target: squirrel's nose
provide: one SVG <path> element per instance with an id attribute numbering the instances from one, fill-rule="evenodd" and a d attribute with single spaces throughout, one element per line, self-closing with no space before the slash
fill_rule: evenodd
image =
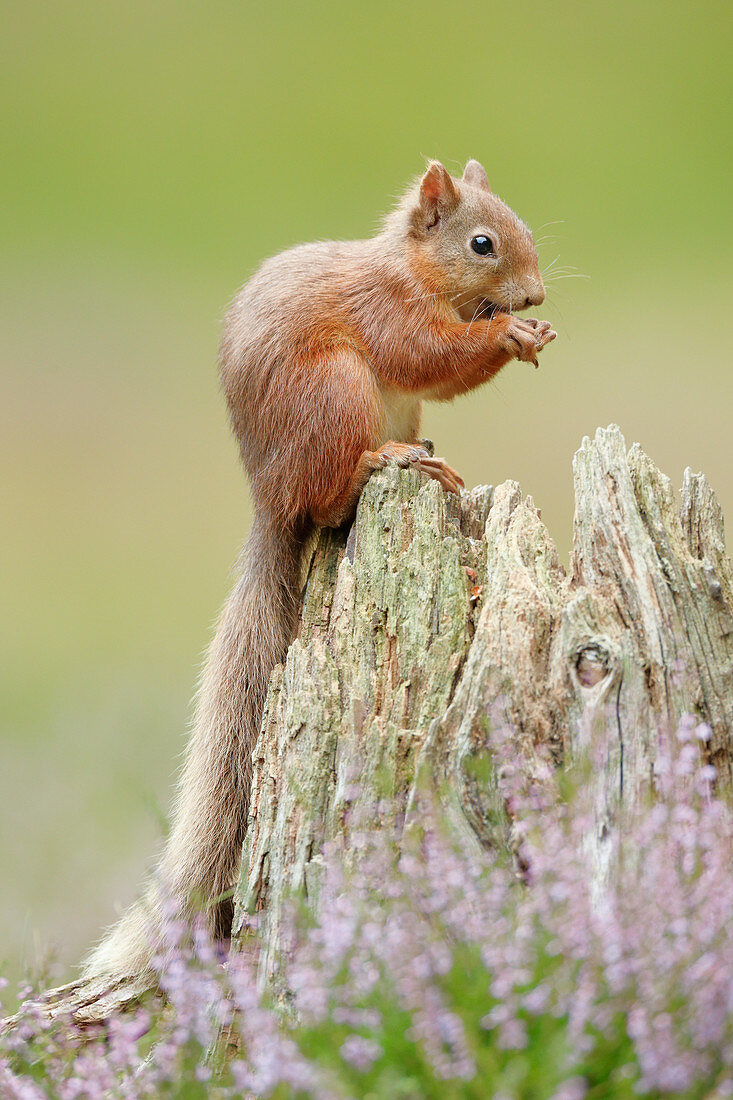
<path id="1" fill-rule="evenodd" d="M 545 291 L 542 282 L 539 280 L 530 287 L 522 309 L 526 309 L 535 306 L 541 305 L 545 299 Z"/>

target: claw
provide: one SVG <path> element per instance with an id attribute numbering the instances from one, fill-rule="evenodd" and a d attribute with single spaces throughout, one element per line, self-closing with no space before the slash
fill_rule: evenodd
<path id="1" fill-rule="evenodd" d="M 464 485 L 463 481 L 459 474 L 453 469 L 441 458 L 430 458 L 421 462 L 419 468 L 421 472 L 438 481 L 446 491 L 459 495 L 461 489 Z"/>

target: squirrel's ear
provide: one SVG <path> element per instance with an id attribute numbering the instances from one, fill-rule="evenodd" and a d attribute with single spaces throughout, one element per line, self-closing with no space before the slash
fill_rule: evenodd
<path id="1" fill-rule="evenodd" d="M 432 161 L 429 165 L 421 181 L 419 194 L 420 210 L 424 215 L 428 228 L 438 222 L 441 213 L 449 211 L 459 203 L 459 195 L 451 176 L 440 162 Z"/>
<path id="2" fill-rule="evenodd" d="M 470 186 L 488 191 L 491 190 L 488 178 L 484 168 L 476 159 L 470 159 L 466 164 L 462 178 L 464 182 Z"/>

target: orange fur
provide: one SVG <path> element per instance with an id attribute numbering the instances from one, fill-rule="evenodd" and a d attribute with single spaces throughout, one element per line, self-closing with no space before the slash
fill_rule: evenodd
<path id="1" fill-rule="evenodd" d="M 88 974 L 139 975 L 160 948 L 165 896 L 171 896 L 187 916 L 198 901 L 208 902 L 211 927 L 226 936 L 232 905 L 213 901 L 234 884 L 247 817 L 252 758 L 270 671 L 283 658 L 296 629 L 302 541 L 313 525 L 338 525 L 350 518 L 369 474 L 389 461 L 414 466 L 456 492 L 461 480 L 442 460 L 431 459 L 418 443 L 421 400 L 447 400 L 489 380 L 512 358 L 533 360 L 554 334 L 547 323 L 518 320 L 511 310 L 542 302 L 544 294 L 531 233 L 490 190 L 483 167 L 471 160 L 461 181 L 434 162 L 372 240 L 301 245 L 267 261 L 239 293 L 227 315 L 220 355 L 222 381 L 242 459 L 250 478 L 256 519 L 241 562 L 241 575 L 224 610 L 204 674 L 171 834 L 151 887 L 88 961 Z M 470 244 L 476 234 L 491 236 L 494 255 L 480 258 Z"/>

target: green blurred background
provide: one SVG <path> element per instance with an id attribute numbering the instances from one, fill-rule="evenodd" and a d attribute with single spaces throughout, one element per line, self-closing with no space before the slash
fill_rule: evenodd
<path id="1" fill-rule="evenodd" d="M 544 314 L 560 333 L 537 372 L 525 364 L 510 365 L 495 384 L 447 407 L 429 407 L 424 428 L 470 483 L 516 478 L 536 500 L 563 554 L 568 554 L 572 515 L 571 458 L 583 435 L 614 420 L 679 484 L 685 464 L 705 470 L 733 516 L 731 455 L 730 210 L 731 7 L 720 3 L 461 3 L 175 3 L 135 1 L 24 3 L 3 4 L 0 242 L 4 273 L 1 312 L 2 600 L 0 814 L 0 957 L 12 977 L 55 944 L 67 972 L 101 927 L 133 896 L 156 847 L 183 741 L 200 659 L 249 520 L 248 497 L 218 391 L 215 364 L 220 318 L 229 298 L 264 256 L 301 240 L 369 235 L 401 187 L 433 156 L 457 171 L 470 155 L 484 161 L 495 189 L 536 229 L 543 265 L 556 259 L 589 277 L 551 281 Z"/>

